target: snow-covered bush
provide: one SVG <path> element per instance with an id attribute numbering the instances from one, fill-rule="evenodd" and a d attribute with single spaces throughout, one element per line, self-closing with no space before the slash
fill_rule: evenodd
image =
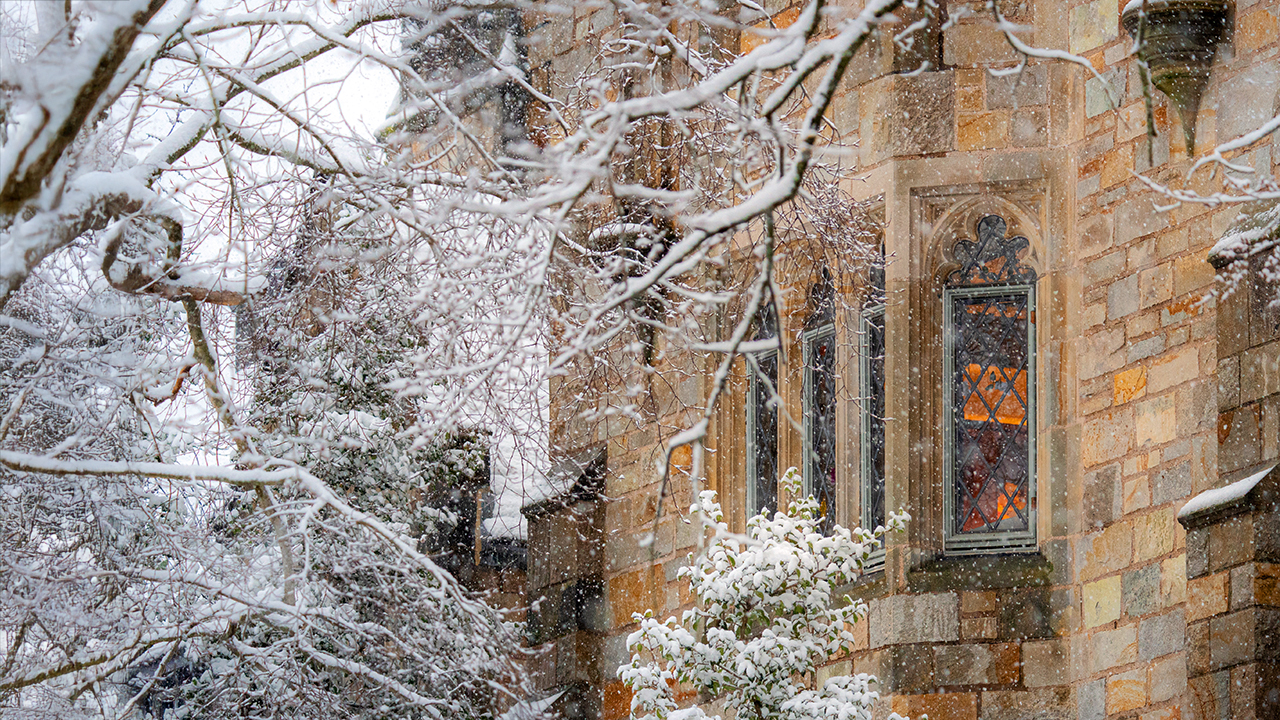
<path id="1" fill-rule="evenodd" d="M 749 518 L 745 538 L 730 533 L 714 491 L 704 491 L 691 510 L 715 531 L 710 547 L 679 575 L 688 578 L 696 604 L 678 621 L 673 617 L 660 624 L 650 612 L 634 615 L 641 627 L 627 639 L 633 661 L 619 668 L 620 679 L 634 692 L 630 712 L 635 719 L 660 720 L 710 717 L 701 707 L 677 711 L 673 688 L 684 683 L 704 697 L 723 698 L 724 707 L 734 709 L 737 720 L 870 720 L 876 678 L 866 674 L 833 677 L 813 688 L 816 667 L 854 644 L 850 626 L 866 616 L 866 604 L 833 594 L 857 578 L 888 530 L 901 531 L 910 518 L 905 512 L 889 513 L 888 526 L 871 531 L 835 526 L 828 535 L 821 532 L 817 501 L 812 496 L 790 502 L 786 512 Z M 792 467 L 781 480 L 791 498 L 800 496 L 799 473 Z"/>

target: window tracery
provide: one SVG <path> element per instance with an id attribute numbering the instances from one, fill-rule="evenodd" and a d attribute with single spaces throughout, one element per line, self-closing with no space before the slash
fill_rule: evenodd
<path id="1" fill-rule="evenodd" d="M 960 266 L 946 277 L 944 293 L 946 464 L 946 538 L 948 550 L 975 551 L 1033 546 L 1035 540 L 1034 455 L 1034 392 L 1035 270 L 1023 262 L 1030 243 L 1025 236 L 1006 237 L 1006 220 L 994 214 L 979 219 L 976 239 L 962 239 L 954 245 L 954 257 Z"/>

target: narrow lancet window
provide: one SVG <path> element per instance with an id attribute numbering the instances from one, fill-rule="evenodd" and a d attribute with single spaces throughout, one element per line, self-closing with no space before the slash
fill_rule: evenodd
<path id="1" fill-rule="evenodd" d="M 836 490 L 836 335 L 833 322 L 835 294 L 829 273 L 823 268 L 819 282 L 812 290 L 810 297 L 810 314 L 804 334 L 804 452 L 806 490 L 818 500 L 820 512 L 824 518 L 823 528 L 828 529 L 835 524 Z"/>
<path id="2" fill-rule="evenodd" d="M 872 284 L 861 317 L 860 337 L 861 419 L 861 526 L 872 530 L 885 523 L 885 319 L 886 315 L 884 282 L 883 251 L 878 262 L 872 269 Z"/>
<path id="3" fill-rule="evenodd" d="M 777 349 L 749 354 L 746 359 L 748 376 L 747 419 L 747 516 L 763 513 L 771 513 L 777 509 L 777 400 L 778 358 Z M 776 338 L 776 312 L 771 302 L 761 308 L 755 335 L 756 340 Z"/>
<path id="4" fill-rule="evenodd" d="M 946 484 L 947 546 L 949 550 L 979 552 L 1033 546 L 1035 541 L 1034 452 L 1035 425 L 1034 398 L 1035 271 L 1022 262 L 1030 242 L 1022 236 L 1006 237 L 1006 222 L 991 214 L 979 220 L 976 240 L 963 239 L 955 245 L 955 259 L 961 266 L 947 277 L 944 293 L 946 408 Z"/>

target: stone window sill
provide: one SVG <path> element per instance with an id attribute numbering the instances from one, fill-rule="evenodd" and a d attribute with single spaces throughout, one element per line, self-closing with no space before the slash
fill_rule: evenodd
<path id="1" fill-rule="evenodd" d="M 907 582 L 910 593 L 966 590 L 990 590 L 1029 587 L 1047 586 L 1054 565 L 1040 552 L 999 554 L 936 558 L 908 571 Z"/>

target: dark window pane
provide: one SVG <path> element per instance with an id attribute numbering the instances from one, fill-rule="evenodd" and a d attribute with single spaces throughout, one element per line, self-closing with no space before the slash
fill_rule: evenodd
<path id="1" fill-rule="evenodd" d="M 1029 324 L 1034 321 L 1026 290 L 1006 294 L 956 297 L 952 305 L 953 353 L 953 454 L 956 530 L 958 534 L 1029 530 L 1030 526 L 1029 480 L 1030 476 L 1028 441 L 1030 435 L 1029 390 Z"/>
<path id="2" fill-rule="evenodd" d="M 836 413 L 835 332 L 829 329 L 810 336 L 808 343 L 806 378 L 806 447 L 810 490 L 819 503 L 820 511 L 824 518 L 823 529 L 828 529 L 834 524 L 835 484 L 836 465 L 835 458 Z"/>
<path id="3" fill-rule="evenodd" d="M 865 415 L 863 445 L 865 454 L 863 488 L 863 507 L 862 522 L 868 530 L 885 524 L 885 402 L 884 309 L 866 313 L 864 324 L 863 374 L 866 382 L 863 411 Z"/>
<path id="4" fill-rule="evenodd" d="M 748 432 L 751 440 L 750 448 L 752 464 L 749 480 L 752 484 L 748 509 L 749 515 L 757 514 L 763 510 L 770 513 L 776 510 L 777 496 L 777 408 L 773 401 L 777 380 L 777 353 L 760 353 L 754 357 L 756 369 L 750 380 L 750 407 Z"/>

